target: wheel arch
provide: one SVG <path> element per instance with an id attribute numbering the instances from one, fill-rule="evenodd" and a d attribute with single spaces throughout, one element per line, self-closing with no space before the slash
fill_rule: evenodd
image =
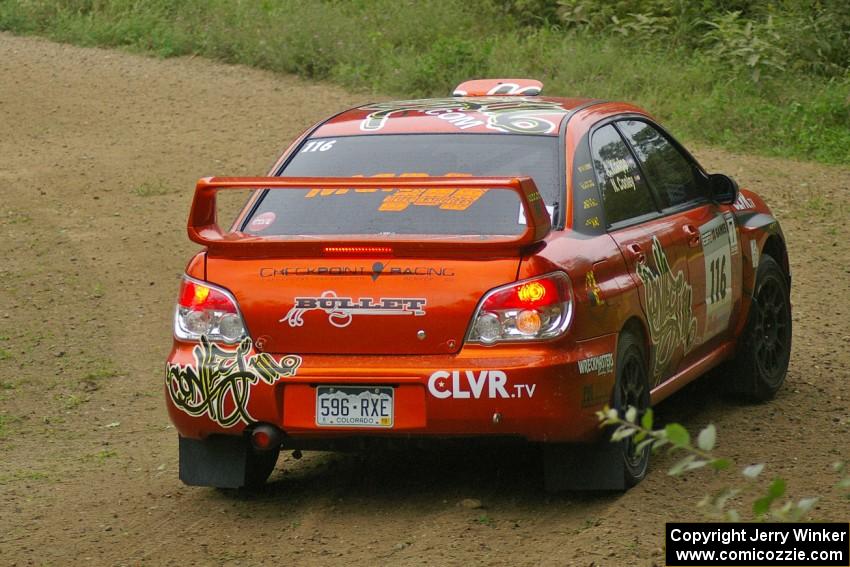
<path id="1" fill-rule="evenodd" d="M 645 322 L 639 317 L 633 314 L 623 325 L 620 331 L 621 334 L 627 331 L 632 332 L 639 338 L 644 347 L 644 354 L 647 358 L 646 362 L 649 363 L 650 350 L 649 333 Z"/>
<path id="2" fill-rule="evenodd" d="M 781 234 L 777 233 L 773 233 L 768 236 L 762 248 L 762 254 L 770 256 L 779 264 L 787 278 L 790 287 L 790 268 L 786 244 Z"/>

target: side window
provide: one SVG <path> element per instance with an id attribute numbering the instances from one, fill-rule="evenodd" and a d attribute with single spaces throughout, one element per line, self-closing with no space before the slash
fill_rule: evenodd
<path id="1" fill-rule="evenodd" d="M 638 121 L 621 121 L 617 124 L 637 155 L 648 181 L 660 198 L 663 208 L 672 207 L 704 197 L 693 164 L 672 145 L 663 134 L 646 122 Z"/>
<path id="2" fill-rule="evenodd" d="M 599 180 L 606 220 L 609 225 L 631 218 L 637 217 L 657 210 L 648 186 L 642 177 L 635 161 L 626 144 L 612 125 L 606 125 L 593 134 L 591 146 L 594 169 Z"/>

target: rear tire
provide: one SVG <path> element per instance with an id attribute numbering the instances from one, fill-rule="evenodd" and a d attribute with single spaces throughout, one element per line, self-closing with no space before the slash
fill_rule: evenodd
<path id="1" fill-rule="evenodd" d="M 263 487 L 274 469 L 279 456 L 280 450 L 279 448 L 261 451 L 256 451 L 249 447 L 246 458 L 245 481 L 244 488 L 248 490 L 257 490 Z"/>
<path id="2" fill-rule="evenodd" d="M 635 442 L 631 437 L 615 443 L 610 442 L 610 432 L 594 443 L 578 444 L 544 443 L 544 478 L 546 490 L 552 492 L 567 490 L 598 490 L 625 491 L 638 483 L 646 476 L 650 453 L 648 445 L 639 453 L 635 452 Z M 650 407 L 650 396 L 644 344 L 639 334 L 628 329 L 621 332 L 618 342 L 616 357 L 616 376 L 612 402 L 614 407 L 623 418 L 629 405 L 636 407 L 640 417 Z"/>
<path id="3" fill-rule="evenodd" d="M 626 411 L 630 405 L 638 410 L 638 419 L 650 408 L 650 393 L 644 344 L 640 337 L 629 330 L 624 330 L 620 335 L 617 348 L 616 369 L 616 376 L 613 399 L 613 408 L 617 410 L 621 418 L 625 418 Z M 638 453 L 633 435 L 618 442 L 624 466 L 624 481 L 627 488 L 634 486 L 644 478 L 648 469 L 650 454 L 650 447 L 646 446 Z"/>
<path id="4" fill-rule="evenodd" d="M 726 389 L 728 393 L 749 401 L 762 402 L 772 399 L 784 383 L 790 358 L 792 330 L 789 290 L 786 275 L 776 261 L 771 256 L 763 255 L 757 271 L 753 303 L 749 311 L 747 323 L 738 341 L 736 357 L 725 366 Z"/>

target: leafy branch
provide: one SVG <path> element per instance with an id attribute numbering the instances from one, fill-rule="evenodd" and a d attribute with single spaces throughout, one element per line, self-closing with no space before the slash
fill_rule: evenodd
<path id="1" fill-rule="evenodd" d="M 708 467 L 717 472 L 732 468 L 731 460 L 716 455 L 714 451 L 717 440 L 716 426 L 710 424 L 698 433 L 695 445 L 690 434 L 680 423 L 670 423 L 659 429 L 653 429 L 654 414 L 650 408 L 640 415 L 635 407 L 629 407 L 622 416 L 617 410 L 607 407 L 597 413 L 601 427 L 614 427 L 609 440 L 617 442 L 633 437 L 635 451 L 640 452 L 649 447 L 654 452 L 666 447 L 669 453 L 685 453 L 667 472 L 672 476 L 679 476 L 686 472 Z M 758 480 L 765 467 L 763 463 L 743 467 L 740 472 L 743 477 L 743 485 L 727 486 L 716 492 L 705 496 L 697 505 L 711 518 L 726 521 L 741 521 L 741 513 L 731 504 L 748 496 L 751 500 L 752 519 L 797 522 L 806 517 L 819 501 L 819 497 L 803 498 L 796 501 L 786 497 L 786 480 L 776 477 L 765 486 Z M 834 470 L 842 477 L 836 486 L 850 497 L 850 467 L 843 462 L 833 464 Z"/>

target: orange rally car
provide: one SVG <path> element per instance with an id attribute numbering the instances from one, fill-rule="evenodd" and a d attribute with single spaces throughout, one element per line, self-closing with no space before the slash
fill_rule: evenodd
<path id="1" fill-rule="evenodd" d="M 197 185 L 188 225 L 189 238 L 205 247 L 187 265 L 174 316 L 174 343 L 166 364 L 164 399 L 179 435 L 180 477 L 186 484 L 231 487 L 262 485 L 273 469 L 280 449 L 332 448 L 380 438 L 510 437 L 542 443 L 547 488 L 624 489 L 642 480 L 650 457 L 628 440 L 610 444 L 594 413 L 605 406 L 647 408 L 719 364 L 728 366 L 719 378 L 729 390 L 760 401 L 772 397 L 784 381 L 791 346 L 790 275 L 783 231 L 763 200 L 721 173 L 710 174 L 643 110 L 628 104 L 587 99 L 542 97 L 538 80 L 472 80 L 457 87 L 453 98 L 374 103 L 348 110 L 308 129 L 283 154 L 266 178 L 203 178 Z M 255 190 L 228 232 L 216 224 L 216 192 L 231 189 Z"/>

